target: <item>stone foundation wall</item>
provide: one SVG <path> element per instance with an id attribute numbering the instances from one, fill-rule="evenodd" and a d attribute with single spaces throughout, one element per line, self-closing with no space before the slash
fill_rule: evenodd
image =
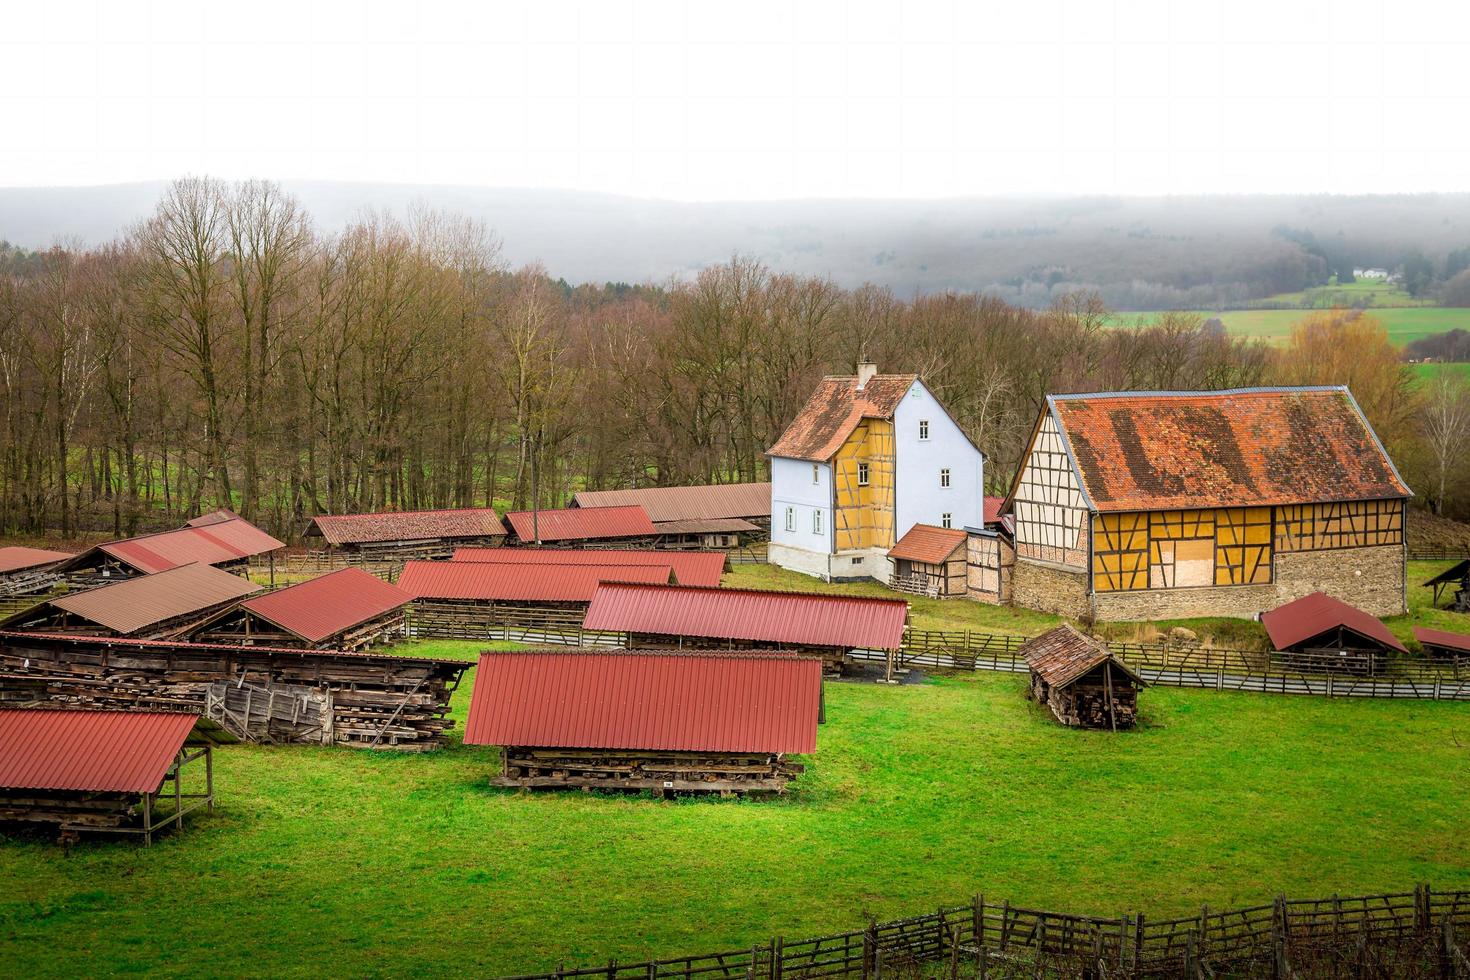
<path id="1" fill-rule="evenodd" d="M 1059 565 L 1023 559 L 1018 556 L 1012 574 L 1012 602 L 1018 606 L 1073 618 L 1082 618 L 1088 612 L 1087 575 L 1082 570 Z"/>
<path id="2" fill-rule="evenodd" d="M 1277 554 L 1274 561 L 1274 583 L 1263 585 L 1149 590 L 1134 592 L 1099 593 L 1093 596 L 1093 612 L 1099 621 L 1141 621 L 1208 616 L 1252 617 L 1318 590 L 1378 617 L 1404 613 L 1404 554 L 1400 544 L 1377 547 Z"/>
<path id="3" fill-rule="evenodd" d="M 828 581 L 851 581 L 873 579 L 886 584 L 891 580 L 893 563 L 883 551 L 848 551 L 833 555 L 806 550 L 772 542 L 767 549 L 768 563 Z"/>

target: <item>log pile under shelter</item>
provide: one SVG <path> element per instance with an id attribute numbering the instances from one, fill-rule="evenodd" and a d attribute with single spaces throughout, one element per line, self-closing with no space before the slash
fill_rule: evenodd
<path id="1" fill-rule="evenodd" d="M 185 816 L 202 808 L 212 811 L 214 803 L 212 747 L 236 740 L 210 720 L 185 712 L 94 710 L 54 708 L 0 709 L 0 820 L 56 826 L 63 841 L 72 841 L 82 832 L 138 835 L 148 844 L 162 829 L 181 827 Z"/>
<path id="2" fill-rule="evenodd" d="M 60 577 L 54 567 L 73 556 L 69 553 L 18 546 L 0 547 L 0 597 L 24 596 L 46 591 L 59 581 Z"/>
<path id="3" fill-rule="evenodd" d="M 1059 721 L 1071 727 L 1106 728 L 1131 728 L 1137 720 L 1137 691 L 1146 685 L 1142 678 L 1112 654 L 1105 644 L 1064 624 L 1029 640 L 1018 649 L 1030 669 L 1029 697 L 1049 708 Z"/>
<path id="4" fill-rule="evenodd" d="M 613 652 L 486 652 L 481 657 L 465 737 L 466 744 L 500 745 L 504 751 L 502 769 L 491 785 L 528 789 L 571 788 L 653 792 L 665 796 L 683 793 L 780 794 L 804 768 L 787 756 L 813 752 L 822 699 L 820 660 L 769 651 L 732 653 L 626 650 Z"/>
<path id="5" fill-rule="evenodd" d="M 102 708 L 189 710 L 213 719 L 237 737 L 250 741 L 329 744 L 361 748 L 422 751 L 441 748 L 454 721 L 448 717 L 450 696 L 470 664 L 461 661 L 380 653 L 282 649 L 269 647 L 0 632 L 0 701 Z"/>

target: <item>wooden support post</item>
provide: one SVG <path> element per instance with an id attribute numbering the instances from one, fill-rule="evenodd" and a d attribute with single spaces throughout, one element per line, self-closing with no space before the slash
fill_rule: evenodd
<path id="1" fill-rule="evenodd" d="M 207 804 L 207 812 L 212 814 L 214 807 L 214 799 L 212 765 L 212 746 L 205 746 L 205 753 L 206 782 Z"/>

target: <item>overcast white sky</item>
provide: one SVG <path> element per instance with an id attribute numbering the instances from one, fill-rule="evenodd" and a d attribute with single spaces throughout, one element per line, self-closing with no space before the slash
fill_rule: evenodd
<path id="1" fill-rule="evenodd" d="M 1055 192 L 1161 193 L 1285 191 L 1388 192 L 1470 189 L 1470 3 L 1153 0 L 1050 2 L 640 2 L 314 2 L 5 2 L 0 23 L 0 185 L 91 184 L 205 173 L 223 177 L 309 178 L 571 188 L 670 198 L 917 197 Z"/>

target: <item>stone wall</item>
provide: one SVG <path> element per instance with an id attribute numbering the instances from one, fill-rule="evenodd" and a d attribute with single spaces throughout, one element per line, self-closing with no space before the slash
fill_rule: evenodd
<path id="1" fill-rule="evenodd" d="M 1038 562 L 1017 557 L 1012 574 L 1012 600 L 1014 605 L 1073 618 L 1082 618 L 1088 612 L 1087 577 L 1084 571 L 1056 564 Z"/>
<path id="2" fill-rule="evenodd" d="M 1213 616 L 1248 618 L 1319 590 L 1378 617 L 1404 613 L 1404 554 L 1400 544 L 1374 547 L 1277 554 L 1274 561 L 1274 583 L 1262 585 L 1149 590 L 1132 592 L 1098 593 L 1093 598 L 1094 616 L 1100 621 L 1136 621 Z"/>

